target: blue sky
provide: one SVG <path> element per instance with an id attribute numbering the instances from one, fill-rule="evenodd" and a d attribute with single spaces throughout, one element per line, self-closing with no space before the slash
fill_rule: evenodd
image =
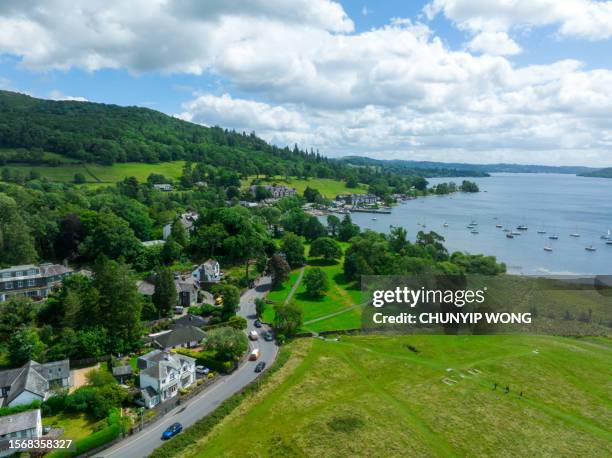
<path id="1" fill-rule="evenodd" d="M 167 2 L 142 0 L 97 2 L 57 0 L 23 2 L 8 0 L 0 4 L 0 87 L 46 98 L 73 99 L 149 107 L 194 122 L 256 132 L 270 142 L 318 148 L 326 155 L 360 154 L 375 157 L 450 161 L 612 165 L 612 94 L 612 2 L 591 0 L 518 0 L 499 2 L 484 0 L 380 1 L 374 2 L 315 0 L 256 0 L 248 1 L 184 0 Z"/>

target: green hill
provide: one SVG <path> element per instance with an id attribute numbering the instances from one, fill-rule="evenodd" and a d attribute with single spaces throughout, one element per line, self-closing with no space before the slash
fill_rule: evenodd
<path id="1" fill-rule="evenodd" d="M 181 120 L 150 109 L 85 102 L 44 100 L 13 92 L 0 91 L 0 165 L 15 163 L 56 166 L 71 162 L 97 163 L 107 165 L 119 162 L 135 162 L 152 163 L 182 160 L 204 163 L 233 170 L 246 176 L 258 174 L 331 177 L 339 178 L 348 167 L 313 153 L 270 145 L 252 133 L 240 133 L 218 127 L 206 127 Z"/>
<path id="2" fill-rule="evenodd" d="M 612 167 L 608 168 L 606 168 L 590 172 L 579 174 L 579 176 L 588 177 L 589 177 L 612 178 Z"/>

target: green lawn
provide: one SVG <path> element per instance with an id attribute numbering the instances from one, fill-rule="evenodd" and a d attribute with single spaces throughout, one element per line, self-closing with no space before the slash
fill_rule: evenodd
<path id="1" fill-rule="evenodd" d="M 347 188 L 344 181 L 340 181 L 326 178 L 317 178 L 303 179 L 291 178 L 286 181 L 281 178 L 265 183 L 267 184 L 278 183 L 278 184 L 293 187 L 301 194 L 302 194 L 306 187 L 316 188 L 324 196 L 328 198 L 333 198 L 340 194 L 350 194 L 367 193 L 367 188 L 364 184 L 356 188 Z M 244 181 L 242 183 L 244 187 L 248 186 L 254 177 Z"/>
<path id="2" fill-rule="evenodd" d="M 286 365 L 269 380 L 261 391 L 249 398 L 210 433 L 193 444 L 180 455 L 187 457 L 225 456 L 512 456 L 611 456 L 612 450 L 612 344 L 609 340 L 599 343 L 556 337 L 520 336 L 373 336 L 340 337 L 340 342 L 301 338 L 290 344 L 292 356 Z"/>
<path id="3" fill-rule="evenodd" d="M 307 295 L 305 283 L 301 282 L 290 302 L 299 306 L 303 312 L 304 324 L 301 331 L 317 332 L 322 331 L 359 328 L 361 323 L 361 310 L 359 306 L 361 293 L 357 285 L 348 282 L 344 279 L 342 262 L 332 263 L 326 263 L 319 259 L 310 258 L 305 269 L 305 274 L 314 266 L 320 267 L 326 274 L 330 283 L 330 288 L 324 296 L 319 298 L 313 298 Z M 299 277 L 301 268 L 291 272 L 289 279 L 282 285 L 271 291 L 267 299 L 273 303 L 267 305 L 263 317 L 266 322 L 272 322 L 274 315 L 274 305 L 283 304 L 293 286 Z M 344 250 L 347 244 L 341 244 Z"/>
<path id="4" fill-rule="evenodd" d="M 6 167 L 11 168 L 17 168 L 25 171 L 36 170 L 43 176 L 52 181 L 63 182 L 72 182 L 74 178 L 75 173 L 82 173 L 86 178 L 88 184 L 96 185 L 105 184 L 111 184 L 119 181 L 128 176 L 134 176 L 140 181 L 146 181 L 147 177 L 152 173 L 156 173 L 164 175 L 169 178 L 175 179 L 181 176 L 184 161 L 174 161 L 155 164 L 135 163 L 118 163 L 111 166 L 106 166 L 95 164 L 65 164 L 57 167 L 43 166 L 34 166 L 22 164 L 16 165 L 11 164 Z"/>
<path id="5" fill-rule="evenodd" d="M 61 413 L 56 415 L 42 418 L 43 425 L 48 426 L 64 428 L 64 433 L 62 437 L 65 439 L 77 440 L 88 436 L 94 432 L 94 427 L 98 420 L 84 413 Z"/>

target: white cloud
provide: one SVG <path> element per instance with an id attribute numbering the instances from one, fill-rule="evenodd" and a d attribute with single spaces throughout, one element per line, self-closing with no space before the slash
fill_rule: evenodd
<path id="1" fill-rule="evenodd" d="M 410 157 L 453 160 L 582 163 L 586 158 L 593 163 L 609 164 L 612 126 L 612 70 L 587 68 L 578 60 L 565 60 L 544 65 L 517 66 L 505 57 L 522 51 L 508 34 L 516 28 L 558 23 L 560 33 L 590 29 L 594 36 L 605 36 L 600 19 L 577 13 L 571 19 L 558 20 L 558 8 L 542 0 L 502 2 L 436 0 L 426 11 L 431 15 L 442 13 L 470 34 L 471 40 L 463 50 L 452 50 L 426 25 L 399 18 L 383 27 L 357 33 L 340 4 L 330 0 L 268 1 L 135 0 L 129 4 L 118 0 L 34 0 L 26 1 L 0 2 L 0 52 L 20 56 L 21 65 L 36 71 L 77 68 L 93 71 L 104 68 L 122 68 L 134 73 L 146 72 L 212 74 L 222 82 L 224 95 L 200 93 L 184 104 L 179 117 L 200 123 L 256 132 L 272 142 L 318 148 L 326 154 L 369 154 L 381 157 Z M 588 0 L 568 0 L 594 7 Z M 67 98 L 59 92 L 51 97 Z M 600 7 L 604 15 L 608 2 Z M 177 85 L 174 90 L 190 90 Z"/>
<path id="2" fill-rule="evenodd" d="M 88 99 L 84 97 L 76 96 L 71 96 L 63 94 L 61 91 L 57 90 L 52 90 L 49 95 L 49 97 L 53 100 L 74 101 L 86 102 Z"/>
<path id="3" fill-rule="evenodd" d="M 612 1 L 586 0 L 434 0 L 423 9 L 430 19 L 441 12 L 447 18 L 458 24 L 460 28 L 474 32 L 494 32 L 507 31 L 515 27 L 524 28 L 552 25 L 557 26 L 559 35 L 577 37 L 593 40 L 603 40 L 612 38 Z"/>
<path id="4" fill-rule="evenodd" d="M 472 51 L 485 53 L 492 55 L 513 55 L 521 52 L 521 47 L 504 32 L 480 32 L 467 44 L 467 48 Z"/>

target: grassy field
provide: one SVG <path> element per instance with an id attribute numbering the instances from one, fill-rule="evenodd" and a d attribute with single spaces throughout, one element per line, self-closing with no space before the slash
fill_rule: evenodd
<path id="1" fill-rule="evenodd" d="M 301 195 L 307 187 L 316 188 L 324 196 L 328 198 L 333 198 L 340 194 L 352 194 L 367 193 L 367 187 L 362 185 L 356 188 L 347 188 L 344 181 L 340 181 L 326 178 L 317 178 L 303 179 L 291 178 L 287 180 L 280 178 L 276 179 L 276 180 L 265 182 L 265 184 L 270 184 L 275 183 L 292 187 L 294 187 Z M 242 181 L 243 187 L 248 187 L 254 177 L 251 177 L 250 179 Z"/>
<path id="2" fill-rule="evenodd" d="M 94 427 L 98 420 L 84 413 L 60 413 L 60 414 L 48 417 L 43 417 L 42 420 L 43 425 L 48 426 L 65 428 L 62 438 L 76 440 L 86 437 L 94 432 Z"/>
<path id="3" fill-rule="evenodd" d="M 106 166 L 95 164 L 65 164 L 57 167 L 45 166 L 34 166 L 22 164 L 18 165 L 8 165 L 7 167 L 13 169 L 19 169 L 28 172 L 31 170 L 36 170 L 44 177 L 52 181 L 61 182 L 72 182 L 76 173 L 82 173 L 85 177 L 88 184 L 111 184 L 119 181 L 129 176 L 134 176 L 140 181 L 146 181 L 147 177 L 152 173 L 156 173 L 161 174 L 169 178 L 175 179 L 181 176 L 184 161 L 174 161 L 155 164 L 135 163 L 118 163 L 111 166 Z"/>
<path id="4" fill-rule="evenodd" d="M 292 355 L 285 367 L 275 374 L 262 390 L 247 400 L 208 435 L 198 440 L 180 455 L 186 457 L 224 456 L 589 456 L 609 456 L 612 452 L 612 343 L 608 340 L 592 342 L 566 338 L 523 336 L 371 336 L 343 337 L 338 342 L 315 339 L 301 339 L 290 344 Z"/>
<path id="5" fill-rule="evenodd" d="M 342 261 L 330 263 L 314 258 L 309 258 L 304 270 L 304 275 L 312 268 L 316 266 L 321 268 L 328 277 L 330 284 L 330 289 L 323 297 L 313 298 L 307 295 L 304 281 L 300 282 L 290 302 L 300 307 L 303 312 L 304 324 L 301 331 L 317 332 L 332 330 L 339 330 L 360 328 L 361 322 L 361 310 L 359 306 L 361 293 L 358 285 L 347 282 L 343 274 Z M 270 292 L 268 299 L 271 303 L 266 307 L 263 317 L 265 322 L 272 322 L 274 318 L 274 306 L 285 302 L 291 290 L 298 280 L 302 269 L 297 269 L 291 272 L 289 279 L 283 284 L 277 287 Z M 348 247 L 348 243 L 340 243 L 343 250 Z M 305 251 L 308 253 L 308 244 Z"/>

